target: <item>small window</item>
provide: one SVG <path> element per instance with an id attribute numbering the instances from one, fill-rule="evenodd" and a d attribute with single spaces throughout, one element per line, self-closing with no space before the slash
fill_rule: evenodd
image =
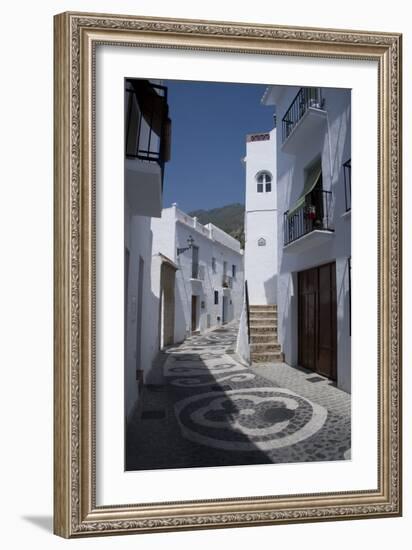
<path id="1" fill-rule="evenodd" d="M 267 172 L 262 172 L 258 175 L 257 180 L 260 183 L 264 183 L 271 182 L 271 175 Z"/>
<path id="2" fill-rule="evenodd" d="M 350 159 L 343 164 L 344 176 L 344 181 L 345 201 L 345 211 L 347 212 L 351 210 L 351 159 Z"/>
<path id="3" fill-rule="evenodd" d="M 217 305 L 219 304 L 219 292 L 215 290 L 214 293 L 214 304 Z"/>
<path id="4" fill-rule="evenodd" d="M 215 273 L 216 273 L 216 258 L 212 257 L 212 272 Z"/>
<path id="5" fill-rule="evenodd" d="M 236 277 L 236 265 L 233 264 L 232 267 L 232 276 L 234 280 Z"/>
<path id="6" fill-rule="evenodd" d="M 271 186 L 272 178 L 271 174 L 266 171 L 264 171 L 259 173 L 256 177 L 257 181 L 257 191 L 262 193 L 265 188 L 265 192 L 271 192 L 272 188 Z"/>
<path id="7" fill-rule="evenodd" d="M 351 301 L 351 272 L 352 268 L 351 261 L 351 257 L 349 257 L 347 262 L 348 268 L 348 276 L 349 304 L 349 334 L 351 337 L 351 324 L 352 326 L 351 320 L 352 312 Z"/>

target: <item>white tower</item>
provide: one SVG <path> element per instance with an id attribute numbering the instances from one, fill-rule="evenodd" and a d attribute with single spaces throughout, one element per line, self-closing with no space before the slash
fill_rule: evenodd
<path id="1" fill-rule="evenodd" d="M 276 155 L 276 127 L 268 133 L 248 134 L 246 140 L 246 156 L 244 160 L 246 169 L 245 232 L 245 279 L 248 283 L 249 301 L 250 305 L 272 305 L 277 304 L 277 251 L 278 245 L 277 224 Z"/>

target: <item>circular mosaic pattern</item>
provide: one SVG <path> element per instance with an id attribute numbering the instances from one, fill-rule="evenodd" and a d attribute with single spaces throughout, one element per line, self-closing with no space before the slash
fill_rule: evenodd
<path id="1" fill-rule="evenodd" d="M 175 406 L 176 414 L 183 436 L 194 442 L 218 449 L 245 451 L 265 451 L 293 445 L 310 437 L 321 429 L 327 417 L 326 409 L 288 390 L 279 388 L 264 387 L 229 390 L 223 393 L 216 391 L 198 394 L 179 401 Z"/>

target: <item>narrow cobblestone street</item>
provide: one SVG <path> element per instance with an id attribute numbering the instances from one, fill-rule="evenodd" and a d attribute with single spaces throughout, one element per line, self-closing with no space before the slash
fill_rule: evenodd
<path id="1" fill-rule="evenodd" d="M 190 336 L 183 344 L 168 348 L 156 367 L 162 371 L 162 383 L 158 385 L 146 385 L 141 396 L 142 406 L 127 427 L 126 470 L 132 470 L 274 463 L 342 460 L 350 458 L 350 395 L 336 388 L 331 381 L 310 371 L 290 367 L 284 363 L 260 364 L 249 367 L 238 362 L 234 353 L 238 324 L 232 323 L 206 334 Z"/>

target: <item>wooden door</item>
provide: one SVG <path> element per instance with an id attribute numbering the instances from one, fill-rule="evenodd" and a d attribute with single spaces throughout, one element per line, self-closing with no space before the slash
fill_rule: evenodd
<path id="1" fill-rule="evenodd" d="M 191 329 L 194 333 L 197 329 L 197 298 L 199 298 L 195 295 L 192 295 L 191 312 Z"/>
<path id="2" fill-rule="evenodd" d="M 192 278 L 194 279 L 198 279 L 199 275 L 199 248 L 196 246 L 192 246 Z"/>
<path id="3" fill-rule="evenodd" d="M 336 320 L 337 316 L 336 297 L 336 278 L 335 263 L 318 267 L 318 274 L 319 287 L 318 294 L 318 327 L 318 344 L 317 371 L 318 372 L 332 379 L 336 380 Z"/>
<path id="4" fill-rule="evenodd" d="M 228 297 L 224 296 L 222 298 L 222 324 L 225 324 L 227 321 L 227 298 Z"/>
<path id="5" fill-rule="evenodd" d="M 144 261 L 142 257 L 139 257 L 138 285 L 137 292 L 137 300 L 136 335 L 136 377 L 138 378 L 140 372 L 142 368 L 141 363 L 142 333 L 142 325 L 143 303 L 143 294 L 144 272 Z"/>
<path id="6" fill-rule="evenodd" d="M 298 358 L 300 366 L 307 368 L 330 378 L 336 381 L 336 278 L 335 263 L 331 263 L 298 273 Z"/>
<path id="7" fill-rule="evenodd" d="M 317 333 L 316 329 L 317 321 L 317 291 L 316 270 L 312 269 L 299 273 L 298 285 L 299 289 L 298 314 L 299 350 L 299 364 L 304 367 L 316 371 L 316 343 Z"/>
<path id="8" fill-rule="evenodd" d="M 168 346 L 174 343 L 175 315 L 175 268 L 172 266 L 164 262 L 161 268 L 161 307 L 160 330 L 160 347 Z"/>

